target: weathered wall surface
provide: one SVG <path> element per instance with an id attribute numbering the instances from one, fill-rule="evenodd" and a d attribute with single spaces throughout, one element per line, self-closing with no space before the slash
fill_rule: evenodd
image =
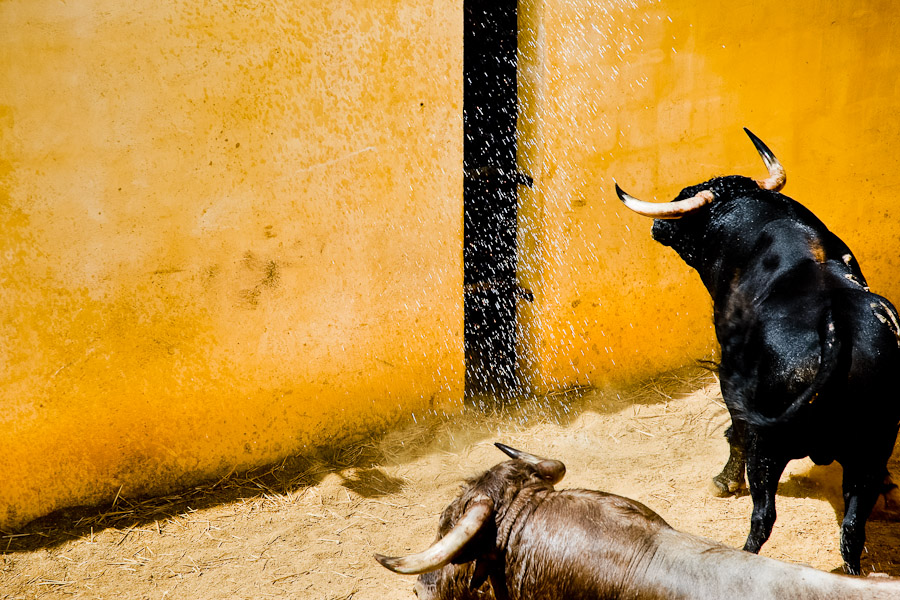
<path id="1" fill-rule="evenodd" d="M 261 463 L 417 412 L 455 406 L 462 394 L 462 7 L 432 0 L 230 3 L 201 0 L 57 3 L 46 0 L 0 1 L 0 300 L 0 528 L 8 529 L 60 506 L 157 491 Z M 769 144 L 789 171 L 786 193 L 810 207 L 854 248 L 874 290 L 900 302 L 900 230 L 897 105 L 900 20 L 889 1 L 784 3 L 768 0 L 754 2 L 523 0 L 520 5 L 520 163 L 537 184 L 520 191 L 520 281 L 536 292 L 535 304 L 519 303 L 523 369 L 536 390 L 628 380 L 680 365 L 714 353 L 709 300 L 697 277 L 670 251 L 649 239 L 650 221 L 622 210 L 613 192 L 613 178 L 643 199 L 669 200 L 683 187 L 720 174 L 762 175 L 764 167 L 740 127 L 748 126 Z"/>
<path id="2" fill-rule="evenodd" d="M 56 507 L 160 490 L 276 459 L 309 446 L 391 422 L 402 414 L 454 406 L 462 397 L 462 5 L 428 0 L 320 2 L 309 0 L 222 3 L 205 0 L 82 1 L 8 0 L 0 6 L 0 239 L 0 528 L 11 528 Z"/>
<path id="3" fill-rule="evenodd" d="M 647 1 L 523 0 L 520 13 L 521 164 L 537 181 L 533 191 L 522 190 L 520 280 L 536 292 L 536 303 L 521 309 L 522 350 L 532 382 L 541 389 L 630 378 L 676 366 L 714 352 L 710 301 L 697 276 L 671 251 L 650 240 L 650 220 L 624 210 L 613 192 L 614 177 L 629 192 L 645 200 L 669 201 L 684 187 L 724 174 L 765 175 L 765 168 L 741 127 L 748 127 L 770 146 L 788 170 L 786 194 L 807 205 L 855 250 L 873 289 L 900 303 L 900 209 L 896 200 L 900 187 L 896 156 L 900 143 L 900 120 L 895 118 L 900 96 L 900 15 L 889 1 L 784 3 L 771 0 L 748 2 Z"/>

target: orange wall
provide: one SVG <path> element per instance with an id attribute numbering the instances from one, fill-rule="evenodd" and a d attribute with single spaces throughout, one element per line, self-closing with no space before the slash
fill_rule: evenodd
<path id="1" fill-rule="evenodd" d="M 0 526 L 6 530 L 62 506 L 163 490 L 265 462 L 424 411 L 458 408 L 462 392 L 462 7 L 430 0 L 234 3 L 199 0 L 61 3 L 48 0 L 0 1 L 0 264 Z M 765 169 L 740 127 L 749 126 L 771 146 L 788 170 L 787 193 L 809 206 L 855 249 L 874 290 L 900 301 L 896 149 L 900 19 L 889 2 L 743 3 L 523 0 L 520 6 L 520 163 L 536 179 L 533 190 L 522 189 L 520 212 L 520 280 L 536 293 L 535 304 L 519 303 L 523 368 L 536 390 L 635 379 L 713 354 L 710 302 L 697 277 L 670 251 L 649 239 L 650 220 L 623 211 L 612 190 L 613 178 L 642 199 L 670 200 L 682 187 L 722 174 L 762 175 Z"/>
<path id="2" fill-rule="evenodd" d="M 891 1 L 785 3 L 771 0 L 723 3 L 692 0 L 587 2 L 570 0 L 523 0 L 520 11 L 521 166 L 536 179 L 534 190 L 524 191 L 520 214 L 522 282 L 536 292 L 536 303 L 521 308 L 522 353 L 536 389 L 629 379 L 670 368 L 710 355 L 715 349 L 711 326 L 711 303 L 697 276 L 670 250 L 650 240 L 650 220 L 625 211 L 613 192 L 614 178 L 629 192 L 645 200 L 670 201 L 681 188 L 721 174 L 765 175 L 764 166 L 741 128 L 749 127 L 771 147 L 788 171 L 785 193 L 808 206 L 854 249 L 873 289 L 900 303 L 900 210 L 896 199 L 900 184 L 897 154 L 900 147 L 900 119 L 896 118 L 900 94 L 900 15 Z"/>
<path id="3" fill-rule="evenodd" d="M 90 0 L 68 3 L 46 0 L 6 0 L 0 6 L 0 231 L 0 529 L 14 527 L 59 507 L 158 491 L 269 461 L 419 412 L 457 408 L 463 392 L 462 297 L 462 7 L 434 0 L 217 2 L 209 0 Z"/>

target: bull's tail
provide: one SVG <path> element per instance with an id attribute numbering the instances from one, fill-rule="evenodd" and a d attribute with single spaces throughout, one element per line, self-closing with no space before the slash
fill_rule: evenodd
<path id="1" fill-rule="evenodd" d="M 840 355 L 841 344 L 834 322 L 832 310 L 829 308 L 823 318 L 821 335 L 822 343 L 821 359 L 817 373 L 810 386 L 800 393 L 794 401 L 779 415 L 775 417 L 768 417 L 752 410 L 745 404 L 739 412 L 739 417 L 749 424 L 762 429 L 769 429 L 781 427 L 790 424 L 805 407 L 815 402 L 817 395 L 825 386 L 837 368 Z"/>

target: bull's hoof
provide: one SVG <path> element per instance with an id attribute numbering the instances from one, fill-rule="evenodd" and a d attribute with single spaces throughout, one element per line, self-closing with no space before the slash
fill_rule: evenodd
<path id="1" fill-rule="evenodd" d="M 743 480 L 736 480 L 728 477 L 723 474 L 719 474 L 711 480 L 712 484 L 711 488 L 712 494 L 716 497 L 727 497 L 739 494 L 744 490 L 745 485 Z"/>

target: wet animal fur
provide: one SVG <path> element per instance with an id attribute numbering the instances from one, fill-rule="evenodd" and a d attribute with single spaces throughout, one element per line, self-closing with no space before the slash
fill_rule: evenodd
<path id="1" fill-rule="evenodd" d="M 533 466 L 520 460 L 509 460 L 468 481 L 441 516 L 438 537 L 445 536 L 474 500 L 488 496 L 496 509 L 487 526 L 467 544 L 451 564 L 419 576 L 415 589 L 419 600 L 559 600 L 565 599 L 620 600 L 721 600 L 812 599 L 821 600 L 883 600 L 900 597 L 900 580 L 841 576 L 748 553 L 673 529 L 660 516 L 639 502 L 608 493 L 581 489 L 557 490 L 537 473 Z"/>

